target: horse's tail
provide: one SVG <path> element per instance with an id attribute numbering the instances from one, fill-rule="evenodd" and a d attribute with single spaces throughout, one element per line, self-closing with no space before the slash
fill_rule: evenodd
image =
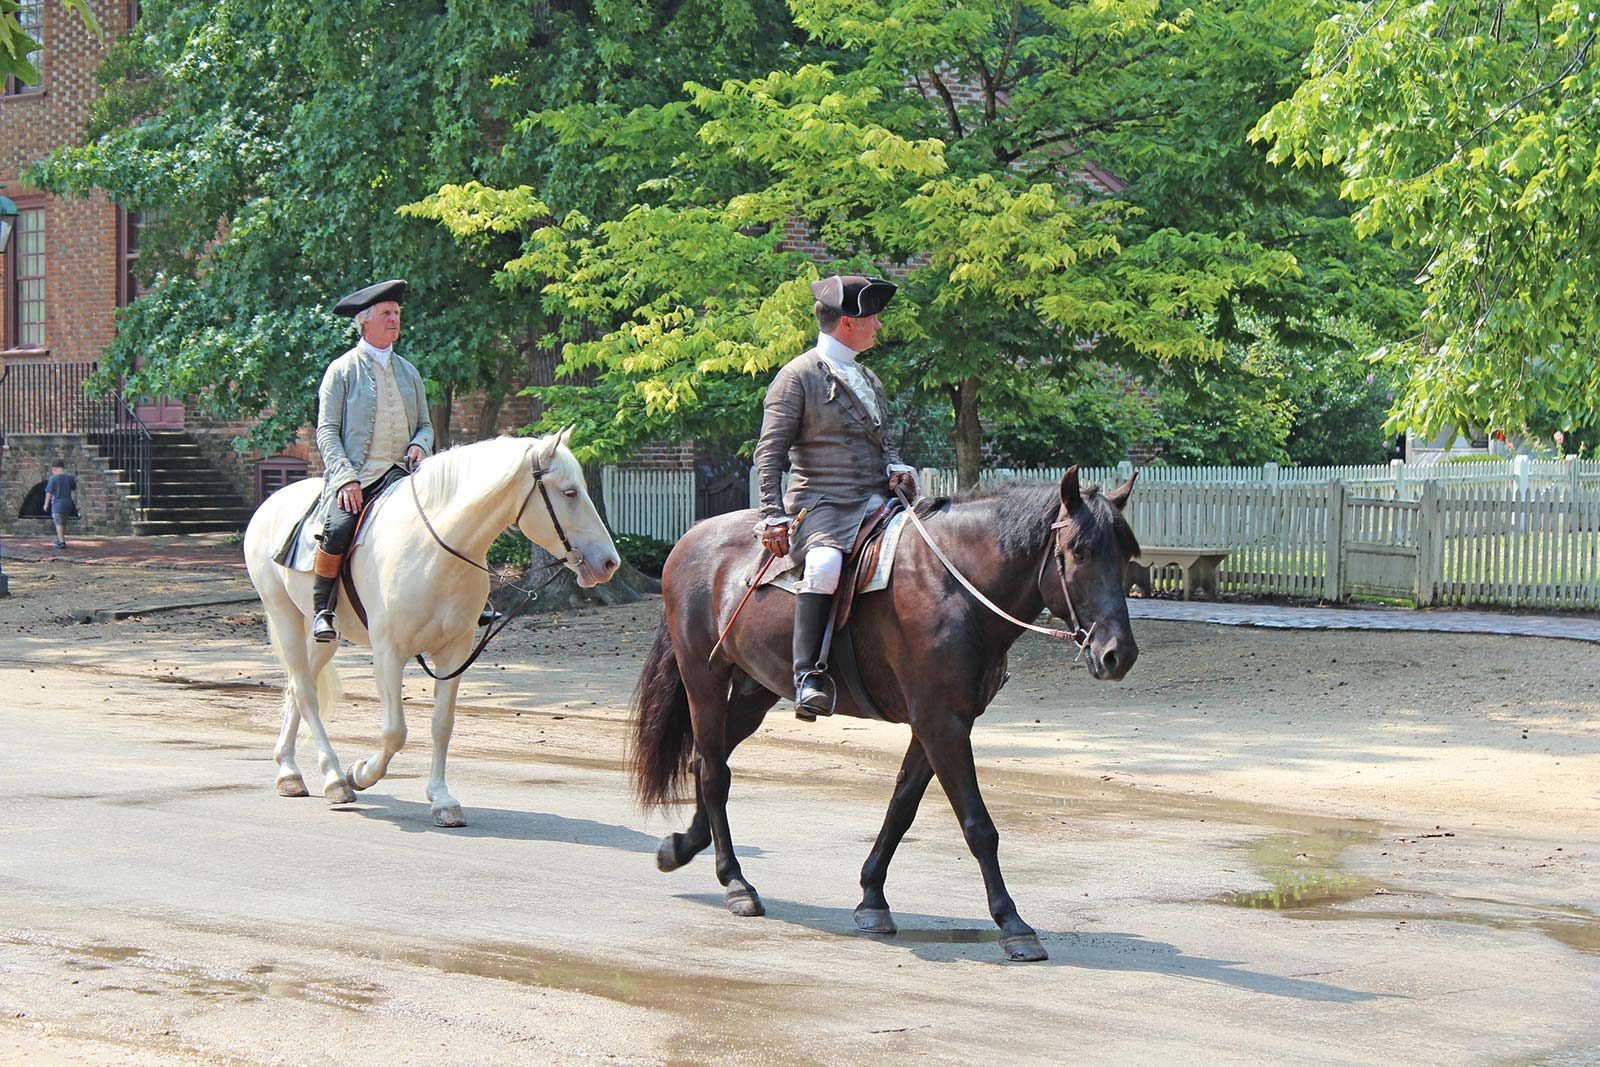
<path id="1" fill-rule="evenodd" d="M 693 729 L 687 693 L 674 652 L 664 612 L 656 636 L 646 655 L 632 703 L 634 729 L 628 757 L 635 777 L 635 792 L 640 805 L 647 809 L 663 807 L 685 796 L 682 785 L 690 767 L 694 749 Z"/>

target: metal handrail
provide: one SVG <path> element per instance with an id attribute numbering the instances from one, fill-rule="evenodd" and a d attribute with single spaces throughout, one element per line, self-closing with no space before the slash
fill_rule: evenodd
<path id="1" fill-rule="evenodd" d="M 139 519 L 144 519 L 151 504 L 152 474 L 152 440 L 150 432 L 121 392 L 112 391 L 100 396 L 90 396 L 84 389 L 97 368 L 97 363 L 9 359 L 4 388 L 0 388 L 0 428 L 11 434 L 68 434 L 88 436 L 106 455 L 109 462 L 133 487 Z"/>

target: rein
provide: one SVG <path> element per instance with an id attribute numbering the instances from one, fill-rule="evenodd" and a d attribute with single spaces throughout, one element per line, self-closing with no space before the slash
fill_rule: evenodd
<path id="1" fill-rule="evenodd" d="M 428 666 L 419 652 L 414 659 L 429 677 L 442 681 L 458 677 L 477 660 L 489 642 L 530 606 L 544 589 L 560 575 L 560 568 L 583 563 L 582 554 L 573 548 L 552 505 L 543 477 L 551 472 L 548 468 L 533 466 L 534 483 L 525 497 L 511 525 L 518 525 L 536 490 L 540 493 L 555 530 L 566 552 L 566 556 L 545 565 L 544 570 L 552 572 L 538 586 L 530 590 L 509 582 L 493 570 L 477 562 L 446 543 L 431 524 L 418 496 L 414 479 L 409 479 L 413 500 L 425 528 L 439 546 L 449 554 L 488 574 L 492 581 L 523 594 L 523 600 L 509 611 L 498 625 L 489 627 L 465 661 L 455 670 L 443 675 L 436 674 Z"/>
<path id="2" fill-rule="evenodd" d="M 1066 582 L 1064 557 L 1058 545 L 1053 546 L 1058 575 L 1073 629 L 1069 631 L 1041 626 L 1018 619 L 996 605 L 961 573 L 932 539 L 902 489 L 896 488 L 895 492 L 906 508 L 910 519 L 929 548 L 954 578 L 981 604 L 995 614 L 1015 625 L 1040 634 L 1074 643 L 1081 653 L 1088 649 L 1094 626 L 1084 629 L 1079 620 Z M 1051 525 L 1052 534 L 1066 525 L 1068 520 L 1064 519 Z M 1045 561 L 1041 560 L 1039 580 L 1042 583 Z"/>

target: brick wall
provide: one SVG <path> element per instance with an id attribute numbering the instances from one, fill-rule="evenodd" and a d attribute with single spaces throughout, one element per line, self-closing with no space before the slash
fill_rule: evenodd
<path id="1" fill-rule="evenodd" d="M 54 532 L 47 518 L 19 518 L 19 512 L 29 492 L 51 474 L 51 463 L 57 458 L 64 459 L 66 470 L 76 476 L 78 487 L 76 498 L 80 516 L 69 527 L 69 534 L 130 534 L 135 514 L 96 448 L 84 436 L 48 434 L 10 435 L 6 438 L 8 447 L 0 457 L 0 531 L 32 535 L 46 535 Z"/>
<path id="2" fill-rule="evenodd" d="M 27 357 L 66 361 L 94 361 L 112 338 L 120 267 L 116 209 L 100 193 L 85 199 L 56 199 L 21 183 L 21 169 L 57 147 L 81 142 L 91 103 L 100 93 L 94 76 L 114 35 L 124 31 L 128 20 L 128 0 L 88 0 L 107 37 L 103 44 L 85 30 L 77 16 L 60 3 L 44 3 L 40 91 L 0 98 L 0 188 L 22 208 L 44 209 L 45 270 L 45 350 L 27 350 Z M 0 338 L 5 337 L 8 300 L 0 298 Z M 9 293 L 4 256 L 0 258 L 0 293 Z"/>

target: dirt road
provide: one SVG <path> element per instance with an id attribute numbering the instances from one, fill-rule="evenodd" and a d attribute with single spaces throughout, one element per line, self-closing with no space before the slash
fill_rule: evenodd
<path id="1" fill-rule="evenodd" d="M 942 798 L 932 791 L 889 879 L 901 934 L 880 940 L 853 933 L 857 872 L 879 824 L 906 736 L 898 727 L 843 721 L 803 725 L 781 714 L 737 754 L 731 817 L 743 864 L 769 905 L 765 920 L 727 915 L 707 858 L 667 876 L 653 869 L 655 841 L 685 818 L 643 818 L 631 804 L 620 762 L 629 689 L 657 610 L 653 602 L 535 620 L 468 675 L 450 782 L 471 823 L 463 831 L 432 828 L 422 790 L 427 754 L 425 678 L 411 679 L 412 739 L 389 778 L 345 808 L 273 795 L 271 754 L 279 701 L 258 615 L 246 602 L 83 627 L 67 621 L 79 605 L 187 595 L 224 600 L 238 578 L 7 563 L 16 596 L 0 607 L 0 1064 L 658 1064 L 1055 1063 L 1570 1064 L 1600 1061 L 1600 833 L 1600 649 L 1572 642 L 1421 634 L 1271 633 L 1187 624 L 1141 624 L 1141 662 L 1123 686 L 1095 685 L 1043 641 L 1019 644 L 1011 681 L 977 732 L 980 768 L 1013 894 L 1052 956 L 1044 965 L 1002 964 L 974 863 Z M 346 763 L 375 744 L 377 714 L 359 649 L 341 654 L 349 699 L 330 719 Z"/>

